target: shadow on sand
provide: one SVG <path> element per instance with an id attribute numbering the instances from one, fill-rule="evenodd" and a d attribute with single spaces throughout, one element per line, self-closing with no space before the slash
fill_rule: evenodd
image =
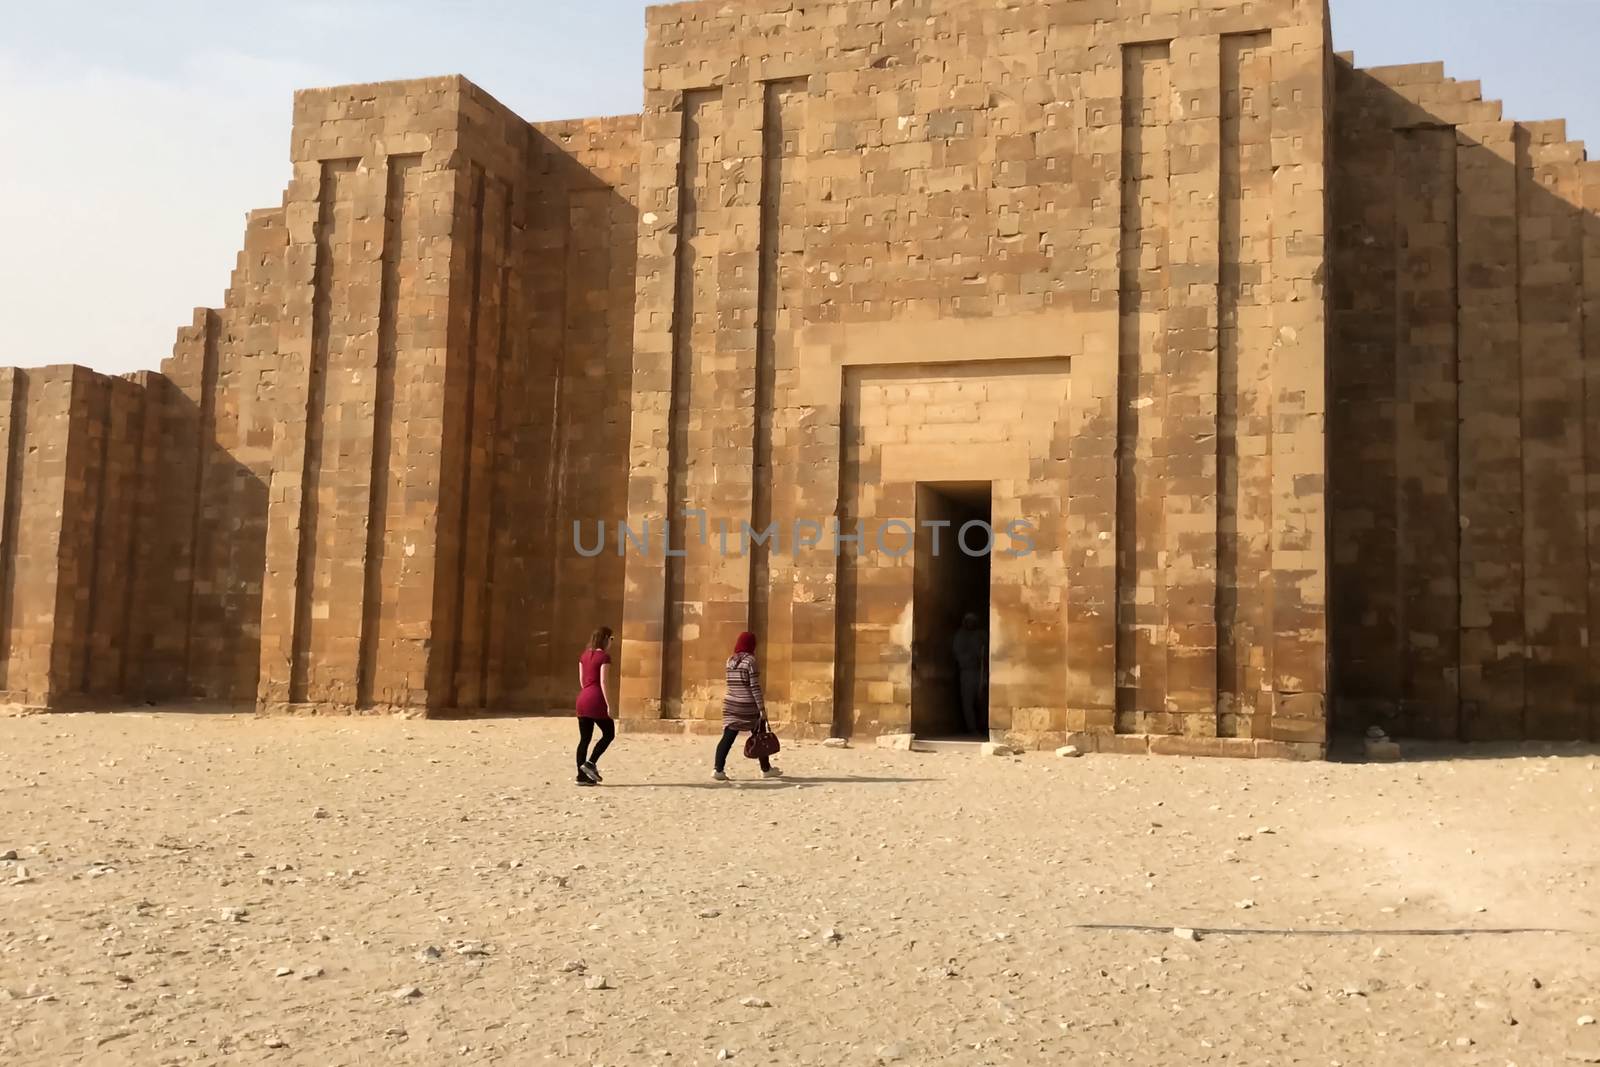
<path id="1" fill-rule="evenodd" d="M 1600 759 L 1600 744 L 1585 742 L 1453 742 L 1398 739 L 1402 755 L 1401 763 L 1431 763 L 1495 760 L 1536 759 Z M 1330 745 L 1328 760 L 1332 763 L 1347 764 L 1367 763 L 1363 740 L 1356 738 L 1338 737 Z"/>
<path id="2" fill-rule="evenodd" d="M 609 789 L 680 789 L 777 791 L 823 785 L 890 785 L 911 784 L 944 781 L 938 778 L 846 776 L 811 777 L 787 776 L 781 779 L 734 779 L 729 782 L 718 782 L 710 780 L 690 782 L 649 782 L 623 783 L 603 787 Z"/>

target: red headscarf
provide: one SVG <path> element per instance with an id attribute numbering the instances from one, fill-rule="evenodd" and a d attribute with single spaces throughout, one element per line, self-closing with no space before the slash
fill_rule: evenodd
<path id="1" fill-rule="evenodd" d="M 757 639 L 755 635 L 745 631 L 738 636 L 734 650 L 734 655 L 745 654 L 753 654 L 757 646 Z"/>

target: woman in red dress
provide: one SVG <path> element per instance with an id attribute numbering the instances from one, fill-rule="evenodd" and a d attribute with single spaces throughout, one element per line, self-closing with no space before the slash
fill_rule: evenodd
<path id="1" fill-rule="evenodd" d="M 600 759 L 615 737 L 615 725 L 611 715 L 611 703 L 607 688 L 607 668 L 611 662 L 608 650 L 613 638 L 613 629 L 601 626 L 592 636 L 587 649 L 580 657 L 580 689 L 576 709 L 580 731 L 580 741 L 576 753 L 578 786 L 593 787 L 603 781 L 597 766 Z M 597 727 L 601 738 L 591 752 L 590 747 Z"/>

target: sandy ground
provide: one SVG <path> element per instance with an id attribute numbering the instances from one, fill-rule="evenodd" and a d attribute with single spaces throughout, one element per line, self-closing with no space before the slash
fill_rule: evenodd
<path id="1" fill-rule="evenodd" d="M 753 766 L 736 755 L 738 785 L 712 785 L 706 743 L 624 736 L 605 761 L 606 787 L 579 791 L 571 781 L 572 722 L 261 721 L 233 716 L 123 714 L 0 719 L 0 857 L 0 959 L 0 1061 L 9 1064 L 715 1064 L 878 1064 L 1600 1064 L 1600 981 L 1600 759 L 1593 750 L 1528 750 L 1494 759 L 1443 749 L 1401 766 L 1309 765 L 1121 757 L 991 759 L 793 746 L 782 758 L 789 782 L 752 782 Z"/>

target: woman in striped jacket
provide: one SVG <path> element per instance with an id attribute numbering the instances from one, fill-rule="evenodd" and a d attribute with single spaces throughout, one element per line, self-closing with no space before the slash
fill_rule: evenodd
<path id="1" fill-rule="evenodd" d="M 758 666 L 754 654 L 758 641 L 752 633 L 739 634 L 733 655 L 726 663 L 727 692 L 724 703 L 724 732 L 716 751 L 714 779 L 719 782 L 728 781 L 726 762 L 739 734 L 764 728 L 766 713 Z M 760 760 L 761 773 L 768 778 L 781 778 L 781 771 L 772 766 L 769 759 L 764 756 Z"/>

